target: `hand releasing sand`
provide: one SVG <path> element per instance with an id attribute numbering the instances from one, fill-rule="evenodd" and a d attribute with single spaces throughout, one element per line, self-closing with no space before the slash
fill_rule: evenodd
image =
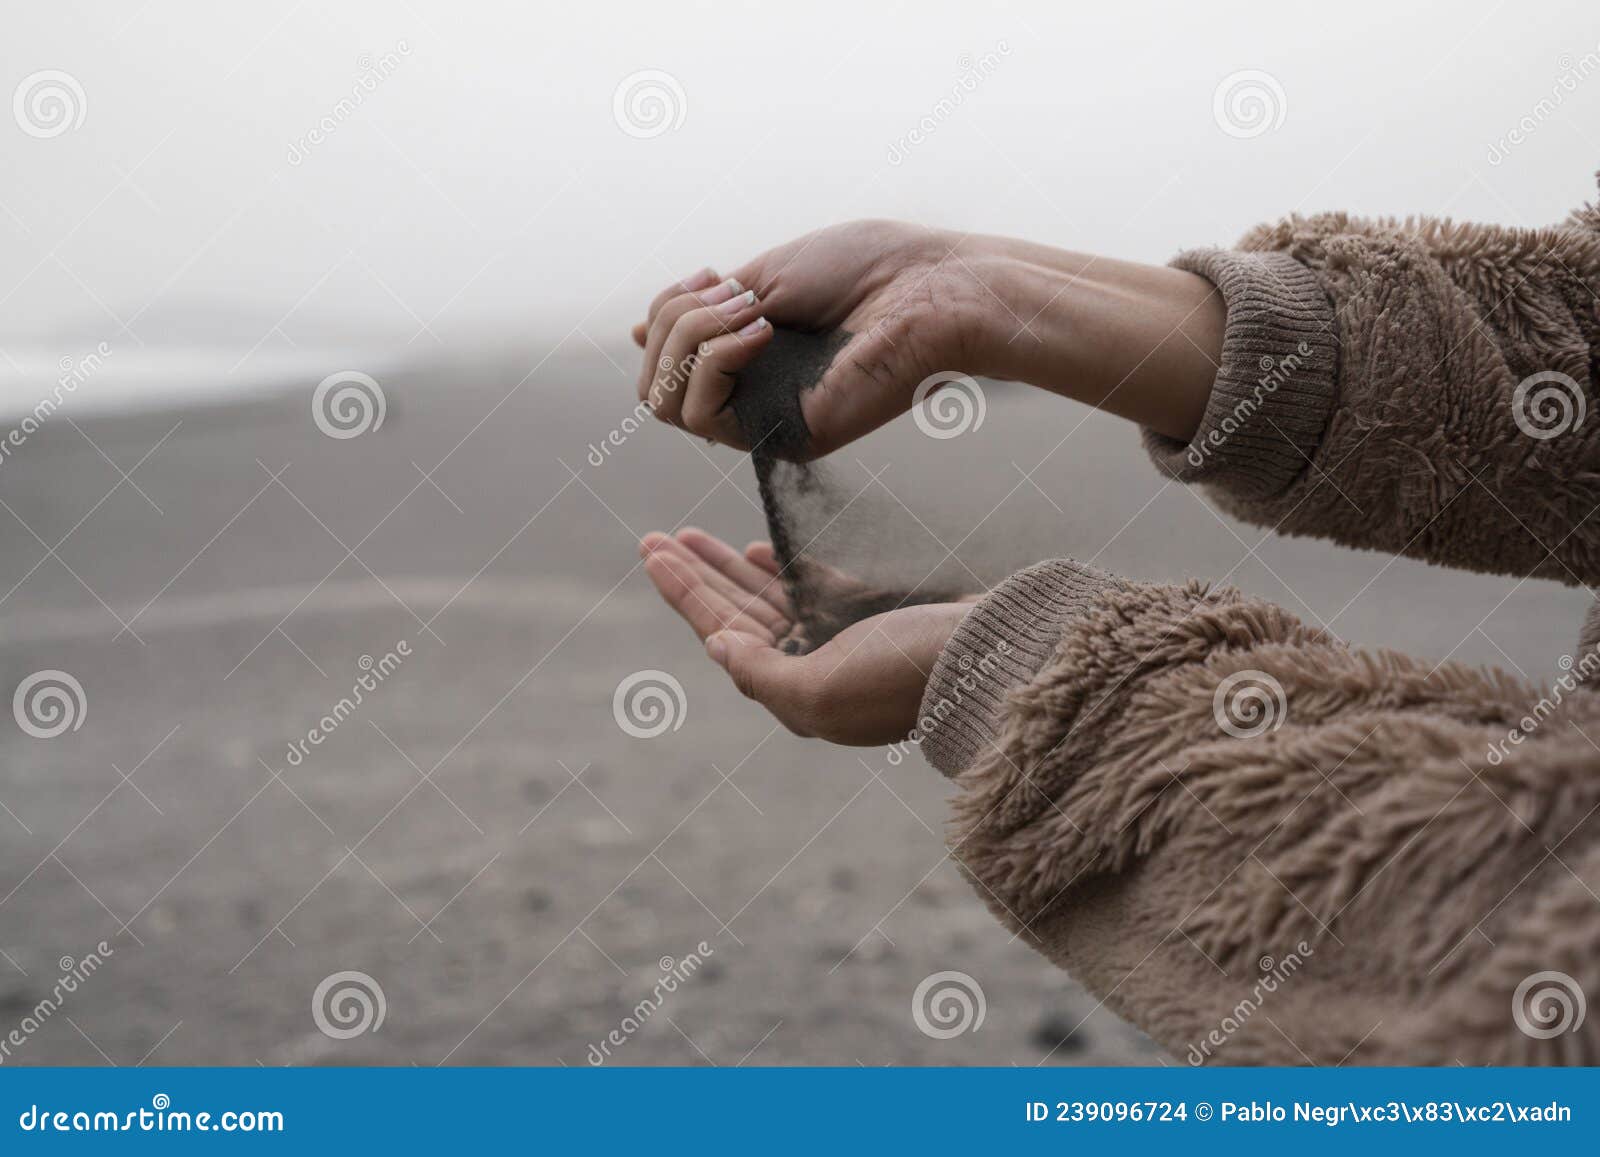
<path id="1" fill-rule="evenodd" d="M 907 414 L 921 384 L 950 373 L 1027 383 L 1132 417 L 1160 434 L 1185 440 L 1194 430 L 1210 392 L 1224 311 L 1209 282 L 1192 273 L 1061 251 L 1004 238 L 962 235 L 889 221 L 867 220 L 831 226 L 752 257 L 723 277 L 709 267 L 661 291 L 632 335 L 644 353 L 636 391 L 661 421 L 753 454 L 765 512 L 799 624 L 790 644 L 798 652 L 820 645 L 850 623 L 893 607 L 945 600 L 1015 570 L 990 546 L 979 561 L 958 558 L 889 486 L 844 489 L 836 469 L 808 464 Z M 862 580 L 853 595 L 827 591 L 810 566 L 820 561 Z M 1015 341 L 1021 316 L 1032 341 Z M 1013 564 L 1038 557 L 1024 550 Z"/>
<path id="2" fill-rule="evenodd" d="M 803 462 L 811 457 L 811 437 L 801 406 L 801 393 L 815 387 L 853 335 L 843 328 L 821 333 L 809 333 L 776 326 L 769 344 L 739 375 L 729 402 L 758 462 L 763 458 Z"/>
<path id="3" fill-rule="evenodd" d="M 959 600 L 960 592 L 885 589 L 858 582 L 807 554 L 817 541 L 816 533 L 803 538 L 803 527 L 821 515 L 830 526 L 850 500 L 830 486 L 820 467 L 809 461 L 812 443 L 801 405 L 801 394 L 817 385 L 853 335 L 842 329 L 815 334 L 775 327 L 770 343 L 740 374 L 729 402 L 751 452 L 772 545 L 794 615 L 794 627 L 780 644 L 788 654 L 803 654 L 820 646 L 857 621 L 901 607 Z"/>

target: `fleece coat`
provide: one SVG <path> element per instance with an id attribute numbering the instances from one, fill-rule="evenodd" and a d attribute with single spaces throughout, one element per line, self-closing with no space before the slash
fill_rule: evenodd
<path id="1" fill-rule="evenodd" d="M 1600 696 L 1583 684 L 1600 671 L 1600 613 L 1592 613 L 1553 687 L 1536 687 L 1502 672 L 1348 647 L 1280 608 L 1227 587 L 1144 585 L 1060 559 L 1014 575 L 970 611 L 940 657 L 923 702 L 923 752 L 958 785 L 950 841 L 959 864 L 998 918 L 1179 1058 L 1195 1064 L 1600 1064 L 1600 954 Z M 1326 214 L 1255 228 L 1236 249 L 1186 252 L 1174 264 L 1210 279 L 1229 310 L 1221 363 L 1204 423 L 1187 445 L 1146 430 L 1145 444 L 1158 466 L 1237 517 L 1269 528 L 1481 572 L 1600 585 L 1600 209 L 1585 208 L 1560 225 L 1536 230 Z"/>

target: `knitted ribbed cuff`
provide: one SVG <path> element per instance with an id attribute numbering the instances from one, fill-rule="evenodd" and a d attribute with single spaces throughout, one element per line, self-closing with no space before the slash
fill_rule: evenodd
<path id="1" fill-rule="evenodd" d="M 1156 464 L 1181 482 L 1213 484 L 1244 498 L 1266 498 L 1283 490 L 1308 466 L 1336 401 L 1337 333 L 1332 303 L 1310 270 L 1287 254 L 1206 249 L 1180 254 L 1171 265 L 1208 278 L 1221 293 L 1228 312 L 1220 366 L 1200 428 L 1187 445 L 1146 428 L 1144 444 Z"/>
<path id="2" fill-rule="evenodd" d="M 1069 560 L 1054 560 L 1035 565 L 1014 575 L 995 588 L 964 617 L 938 658 L 923 697 L 916 730 L 927 761 L 946 775 L 956 775 L 992 744 L 1001 727 L 1007 692 L 1031 679 L 1054 653 L 1069 620 L 1088 612 L 1099 592 L 1124 585 L 1121 579 Z"/>

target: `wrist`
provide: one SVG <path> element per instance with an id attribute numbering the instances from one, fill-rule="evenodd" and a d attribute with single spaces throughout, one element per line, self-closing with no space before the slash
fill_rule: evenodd
<path id="1" fill-rule="evenodd" d="M 1069 625 L 1095 610 L 1101 594 L 1127 585 L 1107 573 L 1065 559 L 1041 563 L 1017 573 L 995 587 L 960 620 L 934 665 L 919 707 L 918 728 L 925 756 L 936 769 L 953 776 L 990 751 L 999 740 L 1011 690 L 1030 682 L 1054 655 Z"/>
<path id="2" fill-rule="evenodd" d="M 966 260 L 987 292 L 981 292 L 981 309 L 972 328 L 971 350 L 976 372 L 986 376 L 1038 385 L 1062 370 L 1074 347 L 1068 335 L 1087 292 L 1082 268 L 1053 268 L 1042 265 L 1000 244 L 979 257 Z"/>
<path id="3" fill-rule="evenodd" d="M 1215 377 L 1227 312 L 1220 298 L 1206 278 L 1180 270 L 1001 241 L 965 260 L 986 289 L 978 318 L 969 326 L 970 359 L 976 374 L 1031 384 L 1115 413 L 1174 438 L 1187 439 L 1199 425 Z"/>

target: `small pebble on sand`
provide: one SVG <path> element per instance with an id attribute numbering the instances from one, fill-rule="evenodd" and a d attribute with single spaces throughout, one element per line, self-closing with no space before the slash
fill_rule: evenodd
<path id="1" fill-rule="evenodd" d="M 1079 1025 L 1080 1019 L 1061 1013 L 1050 1013 L 1038 1022 L 1030 1035 L 1030 1043 L 1042 1049 L 1054 1051 L 1053 1058 L 1080 1052 L 1088 1045 L 1087 1035 Z"/>

